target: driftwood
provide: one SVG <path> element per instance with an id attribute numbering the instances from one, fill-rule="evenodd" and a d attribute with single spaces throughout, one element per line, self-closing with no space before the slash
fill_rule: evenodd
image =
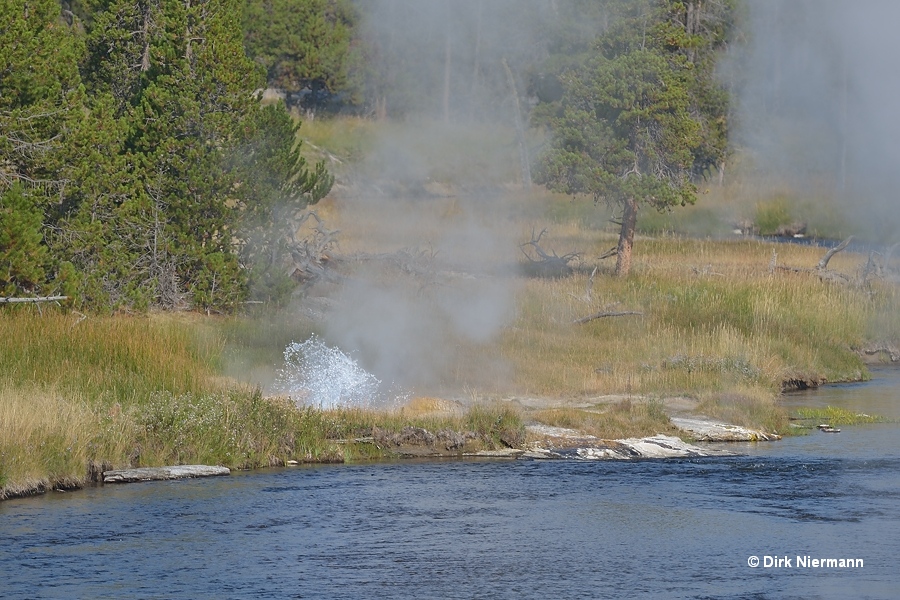
<path id="1" fill-rule="evenodd" d="M 290 256 L 289 275 L 296 281 L 302 283 L 311 283 L 323 277 L 330 257 L 330 253 L 336 243 L 336 237 L 339 231 L 326 228 L 323 220 L 313 210 L 307 210 L 297 217 L 292 229 L 287 236 L 287 245 Z M 306 237 L 298 237 L 296 232 L 312 218 L 317 224 L 308 230 Z"/>
<path id="2" fill-rule="evenodd" d="M 48 296 L 44 297 L 22 298 L 4 297 L 0 297 L 0 304 L 9 303 L 32 303 L 49 302 L 67 300 L 69 296 Z"/>
<path id="3" fill-rule="evenodd" d="M 815 267 L 816 270 L 823 270 L 827 268 L 828 263 L 835 254 L 845 249 L 853 239 L 853 236 L 850 236 L 838 245 L 826 252 Z"/>
<path id="4" fill-rule="evenodd" d="M 180 465 L 164 467 L 148 467 L 103 471 L 103 483 L 124 483 L 144 481 L 166 480 L 201 477 L 229 475 L 231 470 L 226 467 L 201 465 Z"/>

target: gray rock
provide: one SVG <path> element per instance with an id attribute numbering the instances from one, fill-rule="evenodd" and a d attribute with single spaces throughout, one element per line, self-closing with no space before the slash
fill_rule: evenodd
<path id="1" fill-rule="evenodd" d="M 698 441 L 711 442 L 735 442 L 758 441 L 770 441 L 782 439 L 780 435 L 746 428 L 739 426 L 705 419 L 677 417 L 672 417 L 671 422 L 679 429 L 689 434 Z"/>
<path id="2" fill-rule="evenodd" d="M 482 457 L 501 458 L 517 458 L 526 454 L 525 450 L 512 448 L 503 448 L 505 449 L 491 450 L 483 450 L 467 455 L 470 456 Z"/>
<path id="3" fill-rule="evenodd" d="M 125 483 L 143 481 L 164 480 L 229 475 L 231 470 L 226 467 L 201 465 L 177 465 L 179 466 L 156 467 L 150 467 L 103 471 L 103 483 Z"/>
<path id="4" fill-rule="evenodd" d="M 602 444 L 594 447 L 580 448 L 576 450 L 576 457 L 587 460 L 601 460 L 605 459 L 624 460 L 646 458 L 675 458 L 730 455 L 729 453 L 717 450 L 712 450 L 689 444 L 676 437 L 663 435 L 656 435 L 648 437 L 606 441 Z"/>

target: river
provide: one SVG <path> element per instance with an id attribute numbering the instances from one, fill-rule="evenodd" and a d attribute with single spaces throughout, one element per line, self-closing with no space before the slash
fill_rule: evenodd
<path id="1" fill-rule="evenodd" d="M 735 445 L 742 457 L 624 462 L 463 460 L 384 462 L 360 465 L 321 465 L 233 474 L 229 477 L 98 487 L 0 503 L 0 598 L 480 598 L 898 598 L 900 584 L 900 424 L 842 426 L 839 434 L 814 433 L 773 443 Z M 900 370 L 880 369 L 871 383 L 827 387 L 810 394 L 785 397 L 786 404 L 831 404 L 900 418 Z M 863 559 L 861 568 L 812 567 L 812 559 Z"/>

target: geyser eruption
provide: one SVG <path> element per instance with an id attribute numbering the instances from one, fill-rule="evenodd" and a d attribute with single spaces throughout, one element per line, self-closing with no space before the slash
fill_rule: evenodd
<path id="1" fill-rule="evenodd" d="M 288 344 L 284 352 L 284 366 L 279 371 L 274 388 L 277 393 L 286 395 L 298 405 L 324 409 L 355 407 L 368 408 L 380 407 L 402 401 L 405 395 L 383 389 L 382 381 L 364 369 L 352 358 L 336 347 L 329 346 L 314 334 L 304 342 Z"/>

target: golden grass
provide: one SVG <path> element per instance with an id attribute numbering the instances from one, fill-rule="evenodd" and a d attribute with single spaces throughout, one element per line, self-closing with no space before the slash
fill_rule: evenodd
<path id="1" fill-rule="evenodd" d="M 786 381 L 839 381 L 866 378 L 866 370 L 856 350 L 871 340 L 900 344 L 900 294 L 896 285 L 875 281 L 847 286 L 819 280 L 814 274 L 790 272 L 777 267 L 813 268 L 825 252 L 821 248 L 737 238 L 725 240 L 638 236 L 631 276 L 619 279 L 612 276 L 613 259 L 601 261 L 596 258 L 616 244 L 616 233 L 608 224 L 591 220 L 588 215 L 605 211 L 587 201 L 534 192 L 530 194 L 512 193 L 490 205 L 511 240 L 521 244 L 546 227 L 541 246 L 560 255 L 581 252 L 572 275 L 557 279 L 516 277 L 517 305 L 514 323 L 488 344 L 477 345 L 459 341 L 448 381 L 471 394 L 489 396 L 516 394 L 578 399 L 603 394 L 691 395 L 697 397 L 737 391 L 742 394 L 776 396 Z M 420 202 L 398 199 L 399 210 L 386 209 L 383 203 L 357 203 L 337 196 L 330 205 L 330 217 L 345 234 L 342 252 L 390 252 L 405 248 L 424 248 L 452 223 L 459 198 L 445 198 Z M 770 196 L 738 184 L 704 193 L 700 203 L 714 202 L 739 217 L 743 198 L 765 203 Z M 489 381 L 467 377 L 484 358 L 500 356 L 509 366 L 508 375 Z M 867 257 L 844 251 L 833 257 L 828 268 L 856 279 Z M 575 326 L 573 320 L 604 309 L 638 311 L 644 314 L 599 319 Z M 478 264 L 502 267 L 508 256 L 488 255 Z M 597 272 L 588 293 L 589 277 L 596 266 Z M 685 213 L 704 208 L 690 206 Z M 513 260 L 526 261 L 519 253 Z"/>
<path id="2" fill-rule="evenodd" d="M 625 279 L 612 277 L 602 264 L 588 296 L 589 274 L 586 268 L 563 280 L 534 279 L 526 281 L 519 299 L 519 312 L 515 326 L 504 333 L 500 350 L 516 366 L 517 380 L 527 394 L 578 396 L 617 393 L 697 394 L 746 387 L 777 393 L 786 379 L 821 381 L 855 380 L 865 376 L 864 366 L 854 350 L 871 338 L 900 340 L 898 293 L 893 285 L 847 286 L 820 281 L 816 276 L 769 269 L 772 251 L 778 252 L 779 264 L 813 266 L 824 251 L 815 248 L 769 244 L 755 241 L 715 241 L 668 238 L 637 241 L 633 274 Z M 639 311 L 643 314 L 600 319 L 576 326 L 572 321 L 603 309 Z M 864 258 L 849 254 L 829 266 L 851 274 Z M 592 248 L 589 235 L 582 240 L 583 247 Z"/>
<path id="3" fill-rule="evenodd" d="M 463 411 L 463 407 L 460 403 L 440 398 L 430 397 L 414 397 L 399 408 L 399 413 L 405 417 L 418 417 L 432 415 L 450 415 L 457 414 Z"/>
<path id="4" fill-rule="evenodd" d="M 590 409 L 559 408 L 538 410 L 529 414 L 530 418 L 540 424 L 571 429 L 603 439 L 618 439 L 642 437 L 661 433 L 677 435 L 678 431 L 670 422 L 661 402 L 656 400 L 638 401 L 627 399 L 615 403 Z"/>
<path id="5" fill-rule="evenodd" d="M 778 405 L 776 399 L 772 395 L 758 389 L 750 388 L 738 388 L 725 392 L 703 395 L 696 411 L 709 417 L 733 424 L 746 427 L 760 429 L 764 431 L 783 435 L 793 433 L 789 426 L 789 416 L 786 410 Z"/>
<path id="6" fill-rule="evenodd" d="M 22 389 L 12 388 L 8 384 L 0 386 L 0 446 L 0 499 L 4 488 L 12 495 L 36 489 L 45 490 L 55 486 L 68 487 L 82 481 L 86 473 L 88 461 L 88 441 L 95 436 L 95 419 L 91 410 L 82 402 L 64 398 L 52 389 L 33 386 Z"/>

